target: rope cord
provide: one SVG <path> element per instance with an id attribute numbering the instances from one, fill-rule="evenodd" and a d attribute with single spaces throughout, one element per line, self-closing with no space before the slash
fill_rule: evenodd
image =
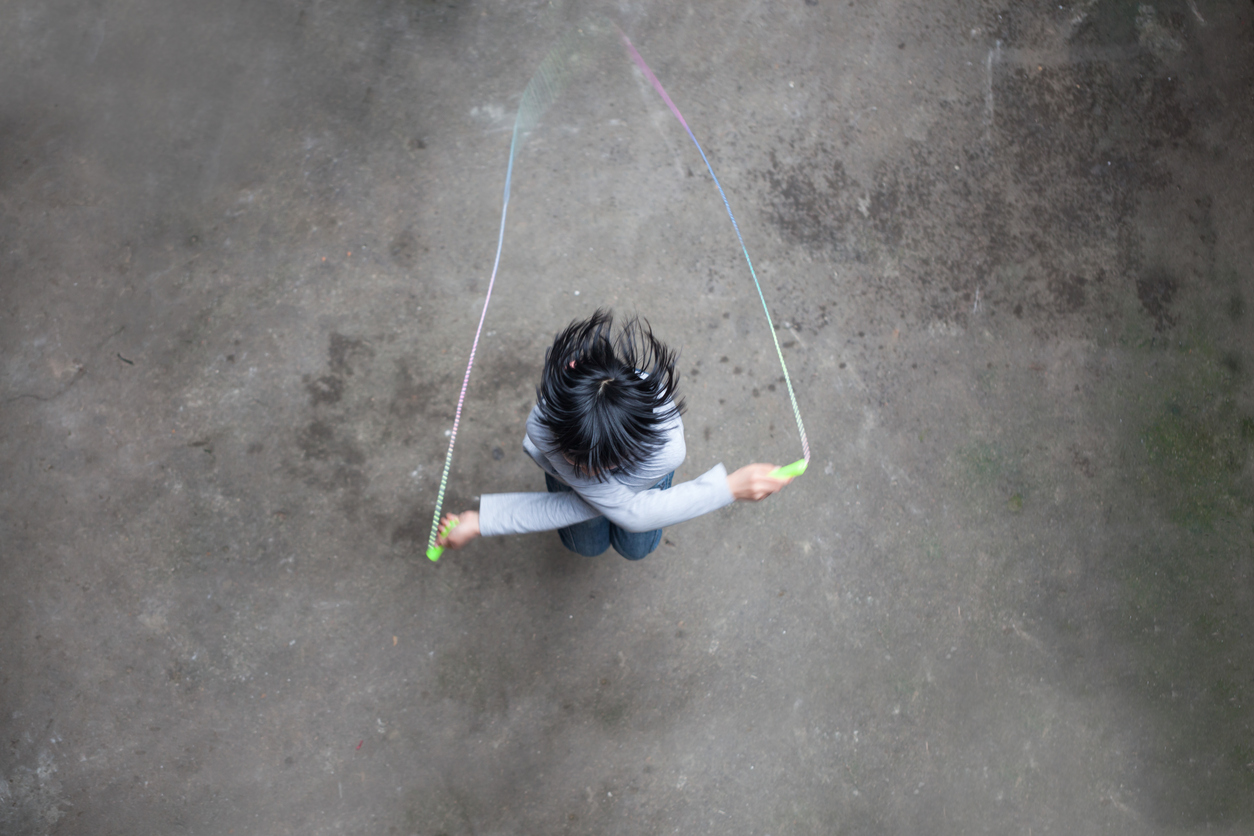
<path id="1" fill-rule="evenodd" d="M 811 457 L 810 448 L 790 376 L 762 289 L 727 197 L 704 151 L 684 118 L 657 78 L 626 35 L 620 30 L 619 35 L 634 62 L 643 73 L 683 127 L 696 147 L 718 190 L 730 219 L 759 296 L 782 370 L 802 445 L 804 460 L 807 466 Z"/>
<path id="2" fill-rule="evenodd" d="M 522 138 L 536 125 L 543 112 L 560 94 L 571 78 L 563 56 L 570 51 L 570 39 L 566 38 L 547 55 L 525 89 L 515 119 L 508 160 L 498 241 L 492 271 L 458 399 L 448 447 L 441 475 L 426 555 L 433 561 L 438 560 L 444 550 L 436 544 L 453 452 L 470 378 L 501 258 L 514 160 Z M 783 373 L 791 405 L 798 428 L 805 462 L 795 462 L 789 475 L 798 475 L 810 461 L 811 453 L 791 379 L 761 286 L 727 197 L 703 149 L 679 110 L 627 36 L 619 29 L 620 37 L 631 57 L 681 124 L 696 147 L 716 186 L 726 209 L 758 293 Z"/>
<path id="3" fill-rule="evenodd" d="M 535 126 L 544 110 L 556 99 L 570 79 L 562 56 L 569 47 L 565 41 L 549 52 L 524 90 L 515 119 L 508 160 L 498 241 L 491 276 L 469 356 L 468 363 L 458 399 L 448 447 L 441 475 L 427 550 L 428 557 L 433 561 L 438 560 L 444 549 L 436 544 L 442 508 L 447 486 L 453 451 L 472 370 L 501 258 L 515 156 L 522 137 Z"/>

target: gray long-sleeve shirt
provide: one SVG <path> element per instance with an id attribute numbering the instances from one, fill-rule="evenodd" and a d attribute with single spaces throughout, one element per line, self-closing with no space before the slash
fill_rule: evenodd
<path id="1" fill-rule="evenodd" d="M 664 443 L 657 453 L 631 474 L 612 473 L 605 481 L 579 476 L 554 445 L 550 434 L 540 422 L 536 408 L 528 416 L 524 448 L 543 470 L 573 488 L 573 492 L 549 493 L 506 493 L 481 495 L 479 516 L 480 534 L 487 536 L 561 529 L 602 515 L 627 532 L 649 531 L 688 520 L 733 503 L 734 498 L 727 483 L 727 473 L 721 462 L 698 478 L 661 491 L 648 490 L 683 462 L 686 454 L 682 421 L 678 415 L 665 426 Z"/>

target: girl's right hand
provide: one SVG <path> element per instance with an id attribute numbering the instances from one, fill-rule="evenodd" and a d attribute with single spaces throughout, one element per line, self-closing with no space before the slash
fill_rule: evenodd
<path id="1" fill-rule="evenodd" d="M 459 514 L 444 514 L 439 527 L 436 541 L 437 545 L 457 550 L 464 546 L 480 535 L 478 511 L 464 511 Z"/>

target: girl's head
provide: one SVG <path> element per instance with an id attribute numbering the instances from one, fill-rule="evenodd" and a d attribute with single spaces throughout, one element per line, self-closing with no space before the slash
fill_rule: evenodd
<path id="1" fill-rule="evenodd" d="M 546 356 L 542 379 L 537 391 L 540 423 L 551 432 L 558 449 L 580 474 L 601 479 L 613 469 L 628 472 L 649 458 L 663 443 L 664 426 L 683 411 L 683 400 L 676 400 L 676 355 L 653 336 L 649 326 L 633 317 L 614 335 L 612 311 L 599 310 L 588 319 L 575 321 L 557 335 Z"/>

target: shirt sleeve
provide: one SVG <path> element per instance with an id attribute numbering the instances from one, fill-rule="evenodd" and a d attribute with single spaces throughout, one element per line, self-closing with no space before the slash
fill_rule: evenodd
<path id="1" fill-rule="evenodd" d="M 734 502 L 724 466 L 719 464 L 698 478 L 663 490 L 645 490 L 636 492 L 612 479 L 599 483 L 575 487 L 573 492 L 484 494 L 480 503 L 480 533 L 484 536 L 534 532 L 564 528 L 602 515 L 628 532 L 650 531 L 692 519 Z"/>
<path id="2" fill-rule="evenodd" d="M 550 493 L 529 492 L 486 494 L 480 498 L 480 535 L 485 536 L 525 533 L 552 530 L 567 527 L 600 516 L 600 512 L 590 506 L 577 494 L 572 492 Z"/>

